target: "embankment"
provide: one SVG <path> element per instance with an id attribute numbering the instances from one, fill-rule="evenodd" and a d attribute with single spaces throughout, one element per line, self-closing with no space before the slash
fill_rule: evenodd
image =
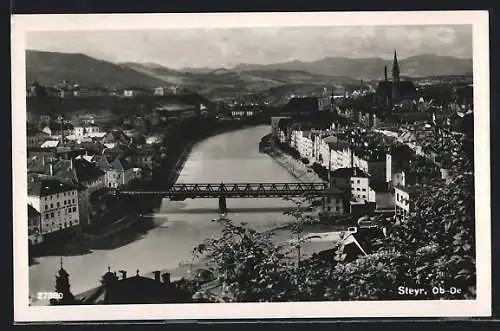
<path id="1" fill-rule="evenodd" d="M 299 160 L 295 159 L 290 155 L 281 150 L 274 142 L 270 134 L 266 136 L 261 139 L 261 146 L 260 150 L 271 157 L 279 164 L 292 174 L 296 178 L 300 181 L 305 183 L 318 182 L 323 182 L 315 172 L 309 167 Z"/>

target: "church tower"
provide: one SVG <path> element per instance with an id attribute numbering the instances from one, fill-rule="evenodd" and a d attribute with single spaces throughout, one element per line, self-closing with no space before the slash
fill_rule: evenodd
<path id="1" fill-rule="evenodd" d="M 399 102 L 400 94 L 399 86 L 400 84 L 400 73 L 399 66 L 397 58 L 396 49 L 394 52 L 393 66 L 392 71 L 392 102 L 393 104 Z"/>
<path id="2" fill-rule="evenodd" d="M 56 282 L 55 291 L 63 296 L 59 300 L 51 299 L 51 305 L 68 305 L 75 304 L 75 299 L 73 295 L 70 290 L 69 275 L 63 267 L 62 258 L 61 256 L 60 269 L 56 277 Z"/>

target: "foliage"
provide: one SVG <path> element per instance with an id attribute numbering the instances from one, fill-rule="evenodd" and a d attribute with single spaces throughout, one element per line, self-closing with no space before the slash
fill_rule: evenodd
<path id="1" fill-rule="evenodd" d="M 476 290 L 474 180 L 471 154 L 467 152 L 463 137 L 447 136 L 440 140 L 449 152 L 452 165 L 450 182 L 436 181 L 411 196 L 411 211 L 408 218 L 400 219 L 387 218 L 381 225 L 387 229 L 387 236 L 370 240 L 378 243 L 372 251 L 365 255 L 346 260 L 340 242 L 333 248 L 334 258 L 321 258 L 317 256 L 304 259 L 301 255 L 301 248 L 304 242 L 304 226 L 314 220 L 304 212 L 307 200 L 293 200 L 296 207 L 286 213 L 295 220 L 290 227 L 290 236 L 294 244 L 291 251 L 285 245 L 277 244 L 269 233 L 260 233 L 243 225 L 235 225 L 229 220 L 222 220 L 224 228 L 220 237 L 208 239 L 195 249 L 198 254 L 206 253 L 224 290 L 225 301 L 237 302 L 260 301 L 377 300 L 474 299 Z M 426 290 L 420 295 L 400 295 L 399 287 Z M 450 289 L 454 287 L 461 293 L 433 293 L 432 288 Z"/>
<path id="2" fill-rule="evenodd" d="M 195 256 L 205 255 L 213 266 L 219 281 L 223 284 L 223 295 L 225 302 L 274 301 L 280 301 L 286 298 L 286 294 L 292 286 L 287 276 L 290 269 L 283 246 L 277 244 L 271 241 L 272 233 L 260 233 L 243 225 L 234 225 L 230 220 L 222 219 L 218 221 L 224 226 L 220 237 L 207 239 L 194 249 Z"/>

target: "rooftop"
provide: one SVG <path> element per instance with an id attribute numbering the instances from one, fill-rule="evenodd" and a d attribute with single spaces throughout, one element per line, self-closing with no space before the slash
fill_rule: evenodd
<path id="1" fill-rule="evenodd" d="M 335 170 L 331 172 L 332 177 L 343 178 L 357 177 L 362 178 L 369 178 L 370 176 L 362 170 L 359 168 L 356 167 L 352 168 L 340 168 Z"/>
<path id="2" fill-rule="evenodd" d="M 27 206 L 28 212 L 28 217 L 30 218 L 35 217 L 39 217 L 41 215 L 35 208 L 28 204 Z"/>
<path id="3" fill-rule="evenodd" d="M 41 177 L 31 176 L 28 180 L 28 196 L 38 196 L 40 197 L 73 190 L 76 190 L 76 186 L 64 182 L 60 180 L 53 177 L 49 178 L 45 178 Z"/>

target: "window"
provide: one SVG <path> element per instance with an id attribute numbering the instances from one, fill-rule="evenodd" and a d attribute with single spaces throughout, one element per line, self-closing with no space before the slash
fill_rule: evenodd
<path id="1" fill-rule="evenodd" d="M 59 198 L 59 194 L 57 194 L 57 198 Z"/>
<path id="2" fill-rule="evenodd" d="M 54 216 L 54 212 L 51 212 L 50 215 L 52 219 Z"/>
<path id="3" fill-rule="evenodd" d="M 53 207 L 53 203 L 51 203 L 50 206 L 51 210 Z"/>
<path id="4" fill-rule="evenodd" d="M 75 203 L 75 199 L 72 199 L 72 203 Z"/>
<path id="5" fill-rule="evenodd" d="M 360 190 L 359 186 L 358 188 L 356 188 L 357 191 L 361 191 Z"/>
<path id="6" fill-rule="evenodd" d="M 67 203 L 67 200 L 64 200 L 64 205 L 68 204 Z"/>
<path id="7" fill-rule="evenodd" d="M 44 200 L 47 201 L 47 197 L 46 195 Z"/>
<path id="8" fill-rule="evenodd" d="M 366 198 L 366 195 L 361 196 L 364 198 Z"/>
<path id="9" fill-rule="evenodd" d="M 71 213 L 71 208 L 67 208 L 67 213 Z"/>
<path id="10" fill-rule="evenodd" d="M 60 202 L 57 202 L 56 205 L 58 209 L 60 206 Z"/>
<path id="11" fill-rule="evenodd" d="M 73 207 L 73 212 L 76 212 L 76 207 Z"/>
<path id="12" fill-rule="evenodd" d="M 358 185 L 360 182 L 359 178 L 357 181 Z"/>
<path id="13" fill-rule="evenodd" d="M 362 191 L 366 192 L 366 188 L 363 188 Z"/>
<path id="14" fill-rule="evenodd" d="M 49 218 L 49 214 L 47 214 L 49 213 L 45 214 L 45 218 L 48 219 Z"/>
<path id="15" fill-rule="evenodd" d="M 49 209 L 48 208 L 47 204 L 46 206 L 45 204 L 45 210 Z"/>
<path id="16" fill-rule="evenodd" d="M 61 214 L 59 210 L 58 212 L 58 216 L 62 215 Z"/>

